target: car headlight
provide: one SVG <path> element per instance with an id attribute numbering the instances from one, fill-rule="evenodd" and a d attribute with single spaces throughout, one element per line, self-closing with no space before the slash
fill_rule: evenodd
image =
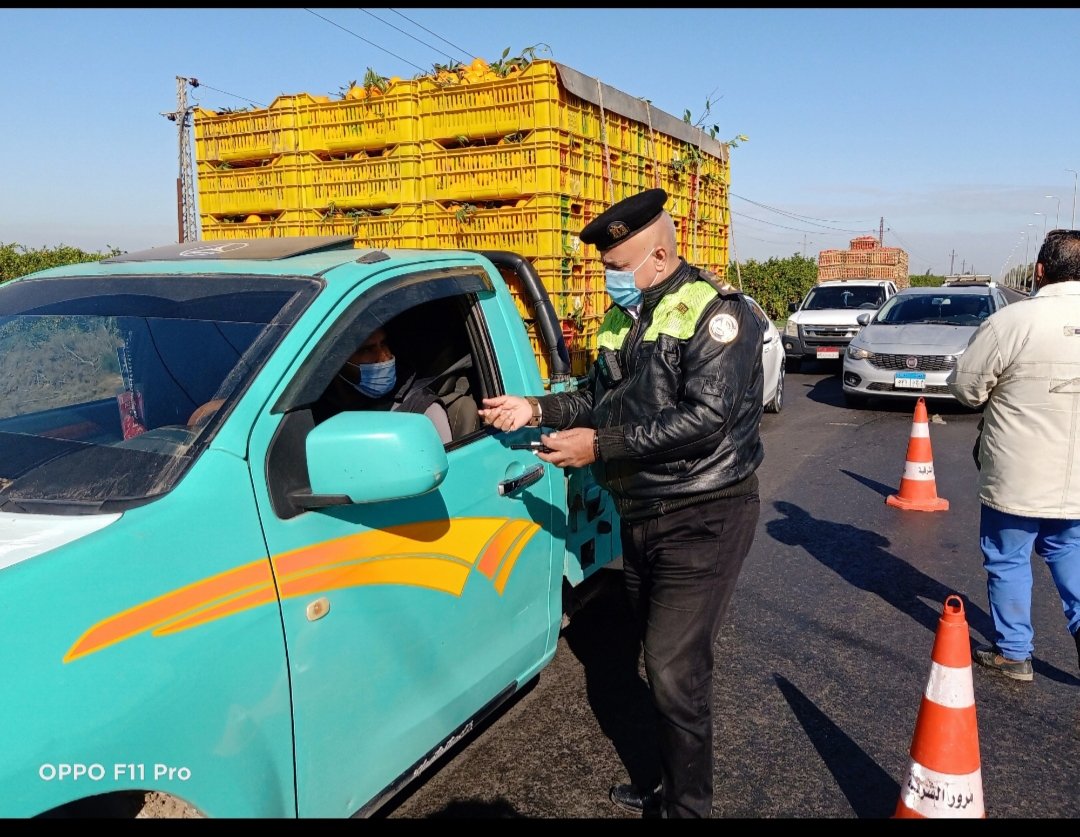
<path id="1" fill-rule="evenodd" d="M 798 323 L 790 319 L 785 323 L 784 332 L 785 336 L 791 336 L 795 337 L 798 336 Z"/>
<path id="2" fill-rule="evenodd" d="M 846 354 L 848 358 L 856 360 L 870 359 L 870 358 L 874 357 L 874 353 L 849 343 L 846 350 Z"/>

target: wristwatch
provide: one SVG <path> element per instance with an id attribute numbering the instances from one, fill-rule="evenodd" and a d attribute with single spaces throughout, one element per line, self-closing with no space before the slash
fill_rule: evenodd
<path id="1" fill-rule="evenodd" d="M 532 415 L 526 426 L 531 427 L 538 427 L 541 425 L 542 417 L 542 410 L 537 398 L 532 396 L 525 396 L 525 400 L 529 403 L 532 409 Z"/>

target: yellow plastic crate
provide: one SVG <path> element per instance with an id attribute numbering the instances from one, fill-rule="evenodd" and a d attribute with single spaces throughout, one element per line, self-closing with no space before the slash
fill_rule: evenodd
<path id="1" fill-rule="evenodd" d="M 582 137 L 599 137 L 597 115 L 589 112 L 592 105 L 560 89 L 555 66 L 551 61 L 535 61 L 517 76 L 482 82 L 443 85 L 429 78 L 418 81 L 422 137 L 430 140 L 451 141 L 460 136 L 471 138 L 498 136 L 544 128 L 565 130 Z"/>
<path id="2" fill-rule="evenodd" d="M 314 210 L 294 210 L 264 215 L 258 222 L 248 223 L 207 215 L 201 215 L 203 238 L 207 240 L 228 240 L 252 237 L 258 238 L 313 235 L 351 235 L 357 248 L 390 249 L 399 248 L 414 249 L 424 246 L 422 236 L 422 215 L 418 204 L 397 206 L 377 214 L 331 214 Z"/>
<path id="3" fill-rule="evenodd" d="M 555 129 L 539 129 L 485 140 L 465 147 L 431 141 L 423 144 L 423 189 L 425 199 L 445 202 L 507 199 L 542 193 L 558 193 L 573 196 L 582 194 L 585 186 L 586 142 L 568 132 Z"/>
<path id="4" fill-rule="evenodd" d="M 200 161 L 244 161 L 266 159 L 297 151 L 298 135 L 296 124 L 296 112 L 289 102 L 280 105 L 253 111 L 222 114 L 197 108 L 192 112 L 195 141 L 195 160 Z"/>
<path id="5" fill-rule="evenodd" d="M 420 140 L 417 89 L 417 82 L 406 80 L 394 84 L 384 94 L 359 100 L 346 99 L 321 102 L 312 97 L 297 98 L 296 113 L 300 150 L 318 152 L 360 151 L 414 142 Z"/>
<path id="6" fill-rule="evenodd" d="M 551 300 L 559 318 L 571 363 L 571 373 L 575 375 L 586 375 L 596 352 L 596 340 L 602 315 L 584 318 L 583 328 L 579 329 L 570 323 L 566 314 L 573 306 L 567 307 L 569 295 L 556 293 Z M 500 271 L 507 284 L 516 307 L 524 323 L 541 376 L 546 382 L 551 376 L 549 355 L 541 339 L 535 311 L 531 306 L 516 274 L 505 270 Z M 534 265 L 543 280 L 545 268 L 534 261 Z"/>
<path id="7" fill-rule="evenodd" d="M 300 206 L 298 157 L 294 154 L 278 156 L 249 166 L 205 161 L 197 163 L 197 188 L 200 211 L 206 214 L 227 215 L 279 211 L 284 207 Z"/>
<path id="8" fill-rule="evenodd" d="M 722 276 L 726 273 L 728 262 L 728 243 L 727 226 L 719 220 L 691 222 L 688 217 L 677 222 L 677 239 L 680 254 L 694 265 L 708 269 Z"/>
<path id="9" fill-rule="evenodd" d="M 426 246 L 444 249 L 487 249 L 510 250 L 528 258 L 575 255 L 582 246 L 577 236 L 585 223 L 585 202 L 568 195 L 548 194 L 506 201 L 466 201 L 454 203 L 428 202 L 424 204 Z"/>
<path id="10" fill-rule="evenodd" d="M 420 203 L 422 187 L 419 146 L 413 143 L 405 143 L 390 148 L 355 152 L 343 152 L 328 159 L 311 152 L 304 153 L 300 167 L 301 207 L 326 209 L 331 206 L 349 209 Z"/>

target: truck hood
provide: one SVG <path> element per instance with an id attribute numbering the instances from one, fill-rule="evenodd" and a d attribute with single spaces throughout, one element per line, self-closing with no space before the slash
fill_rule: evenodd
<path id="1" fill-rule="evenodd" d="M 862 328 L 856 340 L 859 346 L 873 352 L 883 354 L 911 354 L 958 355 L 963 352 L 976 328 L 972 326 L 957 326 L 937 324 L 916 323 L 906 325 L 894 326 L 878 324 L 872 324 Z"/>
<path id="2" fill-rule="evenodd" d="M 801 325 L 845 325 L 858 326 L 856 318 L 860 314 L 873 313 L 872 309 L 822 309 L 820 310 L 808 310 L 798 311 L 790 315 L 790 319 L 794 320 Z"/>
<path id="3" fill-rule="evenodd" d="M 39 514 L 17 514 L 0 512 L 0 570 L 59 547 L 105 527 L 120 518 L 121 513 L 84 516 L 49 515 Z"/>

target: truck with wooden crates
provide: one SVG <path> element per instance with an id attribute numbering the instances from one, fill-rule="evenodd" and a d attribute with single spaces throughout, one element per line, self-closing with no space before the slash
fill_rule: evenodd
<path id="1" fill-rule="evenodd" d="M 445 72 L 347 90 L 339 100 L 305 93 L 278 96 L 267 108 L 229 113 L 194 110 L 196 177 L 202 238 L 208 240 L 317 235 L 350 235 L 358 248 L 389 249 L 426 248 L 511 251 L 528 258 L 545 285 L 562 327 L 574 374 L 585 374 L 596 349 L 596 337 L 607 303 L 602 266 L 596 252 L 586 253 L 576 233 L 613 202 L 648 188 L 663 187 L 671 197 L 667 208 L 676 222 L 680 252 L 691 262 L 723 275 L 728 267 L 730 170 L 727 146 L 697 127 L 562 64 L 544 59 L 511 66 L 504 77 L 478 59 L 461 73 Z M 518 309 L 526 323 L 545 381 L 551 373 L 526 292 L 508 275 Z"/>
<path id="2" fill-rule="evenodd" d="M 849 249 L 828 249 L 820 251 L 818 257 L 818 283 L 843 279 L 880 279 L 891 280 L 899 290 L 910 285 L 908 258 L 906 251 L 900 248 L 883 246 L 875 235 L 858 236 L 851 240 Z"/>

